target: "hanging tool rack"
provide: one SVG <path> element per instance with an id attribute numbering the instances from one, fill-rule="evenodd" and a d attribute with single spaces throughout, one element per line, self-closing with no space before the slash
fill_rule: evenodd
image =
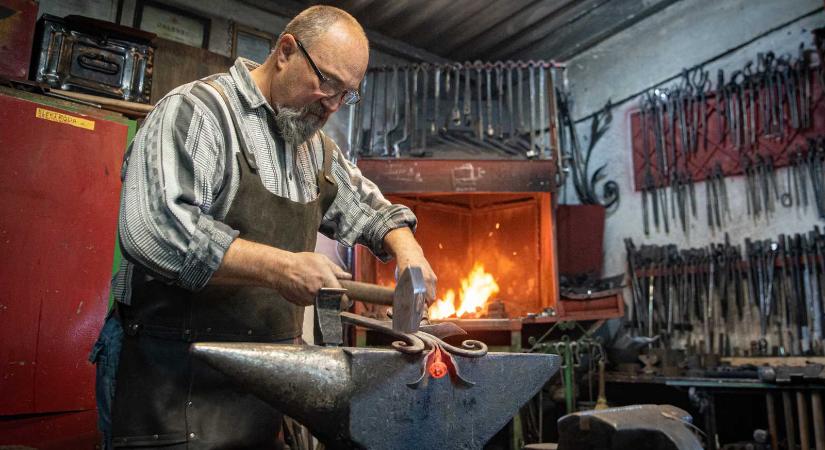
<path id="1" fill-rule="evenodd" d="M 805 182 L 804 167 L 823 158 L 821 144 L 810 140 L 825 130 L 825 75 L 821 64 L 814 64 L 815 52 L 800 45 L 799 54 L 794 58 L 789 55 L 776 56 L 771 52 L 763 54 L 728 76 L 720 69 L 714 77 L 702 67 L 685 71 L 677 85 L 667 89 L 656 89 L 641 95 L 638 109 L 630 113 L 635 190 L 642 192 L 645 234 L 650 234 L 650 213 L 655 229 L 666 232 L 679 227 L 686 232 L 691 217 L 697 217 L 697 205 L 694 182 L 707 181 L 707 220 L 709 229 L 720 229 L 730 215 L 724 178 L 733 175 L 747 175 L 747 214 L 756 217 L 773 215 L 777 202 L 786 207 L 808 202 L 807 195 L 800 192 L 800 184 Z M 815 194 L 822 187 L 821 172 L 808 173 Z M 790 167 L 783 186 L 778 182 L 776 168 Z M 818 194 L 816 204 L 820 217 L 825 218 L 825 206 Z"/>
<path id="2" fill-rule="evenodd" d="M 350 109 L 347 134 L 351 160 L 361 157 L 423 157 L 457 150 L 474 158 L 496 158 L 557 159 L 557 113 L 554 86 L 563 84 L 563 66 L 551 61 L 530 61 L 467 62 L 463 63 L 394 65 L 370 69 L 361 84 L 362 101 Z"/>
<path id="3" fill-rule="evenodd" d="M 825 307 L 822 300 L 825 287 L 825 236 L 817 226 L 810 233 L 778 236 L 775 240 L 745 240 L 743 245 L 733 245 L 726 234 L 724 242 L 701 248 L 679 249 L 674 245 L 643 245 L 637 248 L 631 239 L 625 239 L 631 294 L 631 307 L 627 309 L 627 322 L 634 334 L 651 337 L 659 335 L 665 348 L 686 348 L 690 354 L 714 354 L 722 356 L 760 356 L 825 355 Z"/>

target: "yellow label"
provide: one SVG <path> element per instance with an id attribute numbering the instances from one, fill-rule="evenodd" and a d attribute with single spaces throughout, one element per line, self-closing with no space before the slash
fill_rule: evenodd
<path id="1" fill-rule="evenodd" d="M 94 130 L 95 126 L 95 122 L 90 120 L 68 115 L 63 113 L 48 110 L 38 107 L 36 110 L 36 117 L 42 119 L 65 124 L 89 130 Z"/>

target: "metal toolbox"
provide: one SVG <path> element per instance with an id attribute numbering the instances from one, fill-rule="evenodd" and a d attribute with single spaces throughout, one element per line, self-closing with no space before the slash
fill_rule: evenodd
<path id="1" fill-rule="evenodd" d="M 154 49 L 152 45 L 154 34 L 117 25 L 112 23 L 76 16 L 59 17 L 44 15 L 38 23 L 33 59 L 32 76 L 36 81 L 44 83 L 53 88 L 83 92 L 136 102 L 149 103 L 151 96 L 151 86 Z"/>

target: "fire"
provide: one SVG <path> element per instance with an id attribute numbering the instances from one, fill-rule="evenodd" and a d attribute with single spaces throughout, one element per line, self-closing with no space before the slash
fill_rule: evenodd
<path id="1" fill-rule="evenodd" d="M 461 280 L 460 302 L 457 310 L 455 306 L 456 293 L 453 289 L 447 290 L 443 299 L 438 300 L 429 307 L 429 318 L 434 319 L 441 319 L 451 317 L 477 317 L 486 310 L 486 305 L 493 295 L 499 293 L 499 287 L 492 275 L 486 272 L 480 263 L 475 263 L 469 275 Z"/>

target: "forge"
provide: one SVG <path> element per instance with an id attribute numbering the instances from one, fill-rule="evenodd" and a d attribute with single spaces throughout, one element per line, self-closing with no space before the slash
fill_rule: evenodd
<path id="1" fill-rule="evenodd" d="M 397 351 L 371 348 L 325 347 L 243 343 L 196 343 L 191 346 L 191 353 L 225 374 L 237 384 L 303 424 L 330 449 L 481 449 L 553 375 L 559 368 L 559 359 L 556 355 L 536 354 L 490 353 L 478 358 L 454 357 L 463 377 L 472 382 L 472 386 L 457 384 L 449 377 L 431 379 L 423 386 L 412 388 L 407 384 L 422 376 L 422 355 L 408 355 Z"/>
<path id="2" fill-rule="evenodd" d="M 463 160 L 361 159 L 358 168 L 379 186 L 390 201 L 409 206 L 419 219 L 416 237 L 438 277 L 438 297 L 444 299 L 452 289 L 457 295 L 464 279 L 479 265 L 495 279 L 499 289 L 489 300 L 503 306 L 498 318 L 518 318 L 557 306 L 558 287 L 553 229 L 554 162 L 550 160 L 521 161 L 517 160 Z M 356 258 L 356 279 L 383 284 L 393 284 L 395 264 L 381 264 L 361 249 Z"/>

